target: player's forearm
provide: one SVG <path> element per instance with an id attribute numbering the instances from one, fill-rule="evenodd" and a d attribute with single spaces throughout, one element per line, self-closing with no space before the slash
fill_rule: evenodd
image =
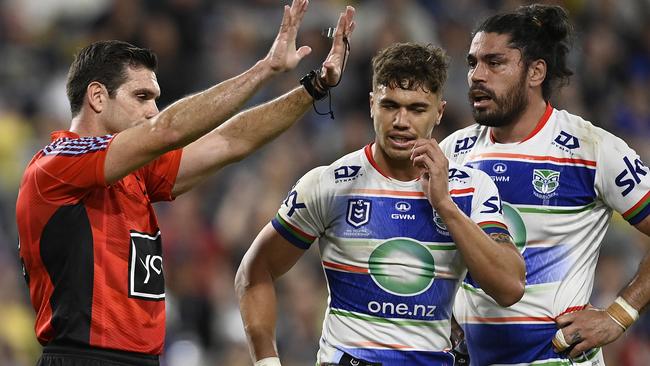
<path id="1" fill-rule="evenodd" d="M 239 299 L 240 311 L 251 355 L 253 361 L 268 357 L 278 356 L 275 338 L 276 314 L 276 296 L 272 276 L 268 271 L 261 270 L 250 263 L 247 263 L 245 258 L 235 278 L 235 289 Z"/>
<path id="2" fill-rule="evenodd" d="M 523 297 L 525 283 L 525 267 L 523 259 L 511 244 L 507 242 L 496 242 L 455 206 L 450 206 L 438 211 L 445 223 L 471 275 L 480 285 L 483 290 L 502 306 L 508 306 L 513 304 Z"/>
<path id="3" fill-rule="evenodd" d="M 151 129 L 153 133 L 158 132 L 164 135 L 165 145 L 161 147 L 166 151 L 172 150 L 186 145 L 220 125 L 242 108 L 245 102 L 268 80 L 272 77 L 273 73 L 266 61 L 259 61 L 252 68 L 237 76 L 222 82 L 206 90 L 181 99 L 168 107 L 151 120 Z"/>
<path id="4" fill-rule="evenodd" d="M 646 253 L 640 264 L 636 274 L 626 288 L 622 291 L 621 295 L 629 304 L 640 312 L 647 306 L 650 301 L 650 250 L 646 252 Z"/>

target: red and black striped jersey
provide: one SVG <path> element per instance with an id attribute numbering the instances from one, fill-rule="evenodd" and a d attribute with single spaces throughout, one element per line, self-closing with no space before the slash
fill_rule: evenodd
<path id="1" fill-rule="evenodd" d="M 67 130 L 52 133 L 53 142 L 37 153 L 27 167 L 21 182 L 16 207 L 16 213 L 20 243 L 20 254 L 36 317 L 35 331 L 40 344 L 72 344 L 150 354 L 160 354 L 163 346 L 165 323 L 165 294 L 162 258 L 161 238 L 152 202 L 173 199 L 172 191 L 179 168 L 182 150 L 169 152 L 111 185 L 106 184 L 104 174 L 105 157 L 114 135 L 81 137 Z"/>

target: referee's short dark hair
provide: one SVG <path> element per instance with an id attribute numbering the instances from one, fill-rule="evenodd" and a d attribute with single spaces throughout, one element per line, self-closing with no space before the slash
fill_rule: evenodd
<path id="1" fill-rule="evenodd" d="M 104 85 L 107 89 L 110 97 L 114 97 L 116 91 L 126 80 L 127 76 L 126 71 L 128 66 L 135 67 L 143 67 L 155 71 L 157 67 L 157 57 L 151 50 L 137 47 L 129 43 L 115 40 L 108 40 L 93 43 L 79 51 L 71 65 L 68 74 L 66 88 L 67 95 L 69 100 L 73 117 L 78 114 L 81 109 L 88 84 L 96 81 Z"/>

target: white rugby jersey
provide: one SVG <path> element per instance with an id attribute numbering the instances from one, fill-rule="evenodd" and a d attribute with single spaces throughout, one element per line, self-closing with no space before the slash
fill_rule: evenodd
<path id="1" fill-rule="evenodd" d="M 489 128 L 475 124 L 452 134 L 440 144 L 449 159 L 486 172 L 498 186 L 508 227 L 526 262 L 526 291 L 522 300 L 509 308 L 500 307 L 477 286 L 470 276 L 465 279 L 456 301 L 454 313 L 466 334 L 472 365 L 511 364 L 527 364 L 534 361 L 555 360 L 557 365 L 571 364 L 552 350 L 551 340 L 557 329 L 554 319 L 561 314 L 581 309 L 589 302 L 600 246 L 613 210 L 620 212 L 632 224 L 638 223 L 650 213 L 650 176 L 647 168 L 636 153 L 622 140 L 575 115 L 547 106 L 545 114 L 532 134 L 521 143 L 495 144 Z M 582 358 L 600 357 L 597 350 L 592 350 Z"/>
<path id="2" fill-rule="evenodd" d="M 449 234 L 444 223 L 434 211 L 424 194 L 419 180 L 404 182 L 384 176 L 377 168 L 370 145 L 343 157 L 328 167 L 315 168 L 302 177 L 291 190 L 272 222 L 275 229 L 290 242 L 305 250 L 318 238 L 319 249 L 329 291 L 328 307 L 325 315 L 317 362 L 338 363 L 344 353 L 371 362 L 381 362 L 383 366 L 424 365 L 453 365 L 453 358 L 449 351 L 450 319 L 454 297 L 466 272 L 466 267 Z M 501 204 L 495 185 L 485 173 L 450 163 L 449 188 L 453 199 L 462 211 L 488 233 L 508 233 L 500 210 Z"/>

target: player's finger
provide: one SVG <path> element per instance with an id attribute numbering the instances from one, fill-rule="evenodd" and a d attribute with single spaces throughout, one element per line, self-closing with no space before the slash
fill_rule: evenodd
<path id="1" fill-rule="evenodd" d="M 563 352 L 571 346 L 567 341 L 564 335 L 564 333 L 562 329 L 558 329 L 553 339 L 552 338 L 552 343 L 555 353 L 559 353 Z"/>
<path id="2" fill-rule="evenodd" d="M 555 320 L 557 325 L 559 328 L 563 328 L 573 323 L 575 316 L 576 318 L 576 313 L 569 313 L 557 317 Z"/>
<path id="3" fill-rule="evenodd" d="M 580 356 L 585 354 L 585 352 L 586 352 L 593 348 L 593 346 L 584 341 L 581 342 L 576 344 L 573 348 L 569 353 L 569 357 L 572 358 L 576 358 Z"/>

